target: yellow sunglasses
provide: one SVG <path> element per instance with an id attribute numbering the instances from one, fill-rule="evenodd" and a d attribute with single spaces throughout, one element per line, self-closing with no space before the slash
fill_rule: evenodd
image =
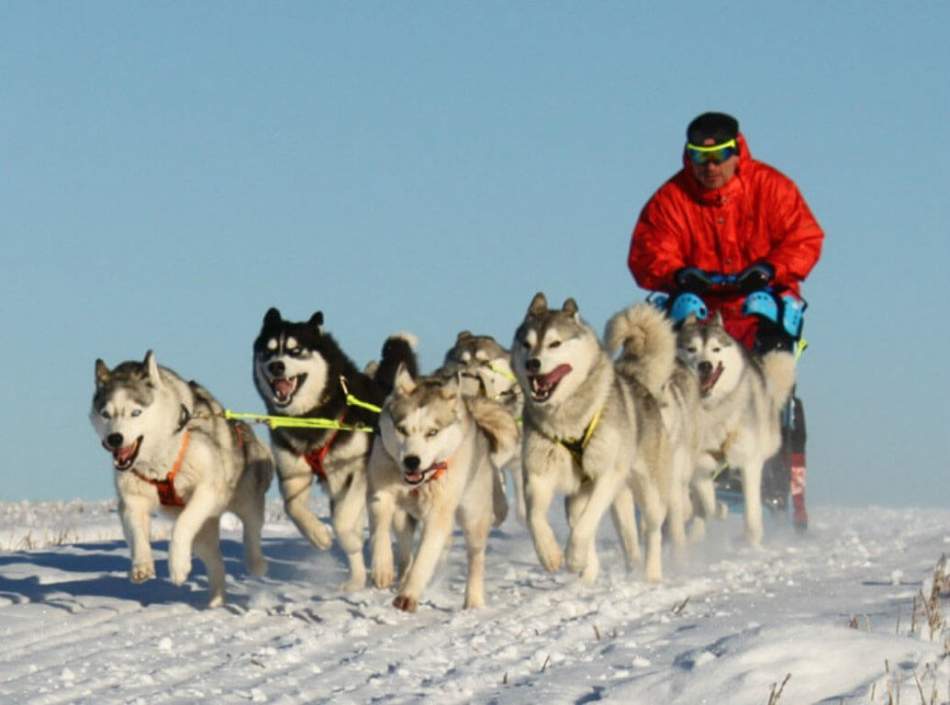
<path id="1" fill-rule="evenodd" d="M 738 146 L 735 138 L 728 141 L 716 145 L 704 146 L 700 146 L 687 143 L 686 148 L 687 153 L 690 159 L 694 164 L 701 165 L 707 162 L 712 162 L 718 164 L 725 161 L 733 156 L 738 154 Z"/>

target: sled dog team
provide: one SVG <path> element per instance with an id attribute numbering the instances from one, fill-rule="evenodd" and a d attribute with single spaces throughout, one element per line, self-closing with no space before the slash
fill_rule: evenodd
<path id="1" fill-rule="evenodd" d="M 600 570 L 595 539 L 603 514 L 610 512 L 630 569 L 641 564 L 647 581 L 661 581 L 663 530 L 676 552 L 703 536 L 706 520 L 723 514 L 715 499 L 713 479 L 722 467 L 742 468 L 747 539 L 754 545 L 762 540 L 761 477 L 763 463 L 780 447 L 779 412 L 794 383 L 794 356 L 782 351 L 754 357 L 724 331 L 720 321 L 688 319 L 677 332 L 663 312 L 646 302 L 625 309 L 608 320 L 603 343 L 570 298 L 557 310 L 538 292 L 515 333 L 510 352 L 490 337 L 461 332 L 441 368 L 426 376 L 418 373 L 413 337 L 401 333 L 385 340 L 379 361 L 359 370 L 325 329 L 321 311 L 304 322 L 285 321 L 277 309 L 269 309 L 253 346 L 253 379 L 269 415 L 283 422 L 270 424 L 269 450 L 244 422 L 233 419 L 206 389 L 159 365 L 154 354 L 110 368 L 98 359 L 90 418 L 104 448 L 112 455 L 120 518 L 131 555 L 130 580 L 140 582 L 156 577 L 149 536 L 149 516 L 159 507 L 175 516 L 169 548 L 169 573 L 175 585 L 188 579 L 193 551 L 206 565 L 212 607 L 224 603 L 225 573 L 219 545 L 220 515 L 229 510 L 242 519 L 246 564 L 253 576 L 267 571 L 261 543 L 265 496 L 275 469 L 286 512 L 302 535 L 318 548 L 329 549 L 335 535 L 350 565 L 344 591 L 365 587 L 364 528 L 369 518 L 370 580 L 377 589 L 398 584 L 394 607 L 414 612 L 458 523 L 464 535 L 468 564 L 464 607 L 483 606 L 485 550 L 490 529 L 504 521 L 508 510 L 503 471 L 512 473 L 517 512 L 526 522 L 541 564 L 550 572 L 565 567 L 590 583 Z M 547 518 L 554 496 L 563 494 L 570 533 L 563 551 Z M 332 530 L 310 510 L 310 493 L 315 480 L 329 496 Z"/>

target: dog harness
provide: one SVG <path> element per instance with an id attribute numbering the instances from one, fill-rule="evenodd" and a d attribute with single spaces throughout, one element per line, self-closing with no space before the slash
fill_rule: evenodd
<path id="1" fill-rule="evenodd" d="M 582 438 L 565 438 L 554 436 L 549 436 L 542 432 L 543 435 L 553 442 L 562 446 L 568 450 L 574 460 L 578 465 L 582 465 L 584 451 L 589 443 L 602 415 L 603 409 L 601 408 L 595 414 L 586 428 Z"/>
<path id="2" fill-rule="evenodd" d="M 189 444 L 190 434 L 186 429 L 182 437 L 182 442 L 172 468 L 163 480 L 157 480 L 146 477 L 136 470 L 131 470 L 135 475 L 144 481 L 156 487 L 161 505 L 172 507 L 185 507 L 185 502 L 177 493 L 174 486 L 174 479 L 181 467 Z"/>
<path id="3" fill-rule="evenodd" d="M 311 468 L 312 474 L 316 475 L 320 481 L 326 482 L 328 478 L 324 465 L 324 461 L 337 437 L 341 429 L 335 429 L 323 445 L 301 455 Z M 342 424 L 346 414 L 343 412 L 337 422 Z"/>

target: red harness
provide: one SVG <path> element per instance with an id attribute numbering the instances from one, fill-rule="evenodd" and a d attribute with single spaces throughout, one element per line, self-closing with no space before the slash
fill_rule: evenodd
<path id="1" fill-rule="evenodd" d="M 311 469 L 312 473 L 318 477 L 321 481 L 327 481 L 327 474 L 324 465 L 324 461 L 339 433 L 339 429 L 336 429 L 322 446 L 301 455 Z M 343 417 L 341 415 L 340 422 L 342 423 Z"/>
<path id="2" fill-rule="evenodd" d="M 144 481 L 156 487 L 161 505 L 173 507 L 185 507 L 185 502 L 177 493 L 174 486 L 174 479 L 181 467 L 189 444 L 190 434 L 186 429 L 183 434 L 180 448 L 171 470 L 163 480 L 157 480 L 145 477 L 136 470 L 131 470 L 135 475 Z"/>

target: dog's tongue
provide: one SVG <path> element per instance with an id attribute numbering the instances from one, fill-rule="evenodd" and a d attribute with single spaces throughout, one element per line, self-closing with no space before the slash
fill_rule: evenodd
<path id="1" fill-rule="evenodd" d="M 700 389 L 703 394 L 708 393 L 715 385 L 723 371 L 723 366 L 720 362 L 715 369 L 711 373 L 700 380 Z"/>
<path id="2" fill-rule="evenodd" d="M 291 395 L 295 387 L 295 382 L 291 379 L 280 379 L 273 382 L 273 387 L 280 398 L 286 398 Z"/>
<path id="3" fill-rule="evenodd" d="M 572 367 L 568 364 L 565 363 L 558 366 L 553 370 L 545 375 L 539 377 L 539 380 L 544 387 L 551 387 L 558 383 L 565 376 L 572 371 Z"/>
<path id="4" fill-rule="evenodd" d="M 137 447 L 137 442 L 130 445 L 114 451 L 114 458 L 117 463 L 121 465 L 127 463 L 133 456 Z"/>

